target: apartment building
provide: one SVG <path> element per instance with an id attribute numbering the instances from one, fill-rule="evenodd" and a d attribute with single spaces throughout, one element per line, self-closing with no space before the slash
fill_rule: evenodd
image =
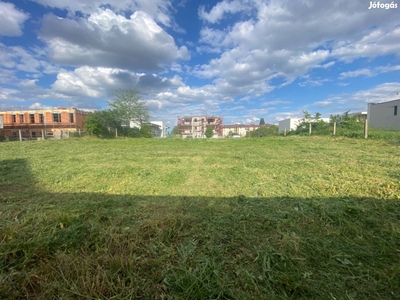
<path id="1" fill-rule="evenodd" d="M 213 130 L 214 135 L 222 137 L 223 133 L 223 121 L 222 117 L 212 116 L 185 116 L 183 117 L 178 117 L 178 134 L 185 138 L 185 137 L 190 136 L 194 138 L 205 138 L 205 131 L 209 125 Z"/>
<path id="2" fill-rule="evenodd" d="M 20 130 L 23 138 L 35 139 L 45 137 L 43 136 L 49 137 L 60 138 L 64 136 L 69 136 L 68 132 L 74 132 L 84 129 L 84 121 L 91 112 L 81 110 L 74 108 L 65 108 L 60 107 L 52 109 L 0 111 L 0 116 L 2 120 L 3 128 L 0 128 L 0 138 L 18 138 Z"/>
<path id="3" fill-rule="evenodd" d="M 243 124 L 235 124 L 231 125 L 224 125 L 223 128 L 223 136 L 225 137 L 229 137 L 230 135 L 231 134 L 236 133 L 243 137 L 245 137 L 248 133 L 257 129 L 261 126 L 253 124 L 251 124 L 247 125 Z"/>

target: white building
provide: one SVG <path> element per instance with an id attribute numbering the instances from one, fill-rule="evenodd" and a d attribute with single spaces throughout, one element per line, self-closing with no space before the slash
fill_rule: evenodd
<path id="1" fill-rule="evenodd" d="M 283 120 L 279 121 L 279 127 L 278 132 L 284 132 L 286 128 L 286 131 L 296 130 L 298 126 L 302 121 L 304 119 L 298 118 L 290 118 Z M 325 121 L 323 122 L 329 123 L 331 119 L 327 118 L 320 118 L 318 121 Z M 310 120 L 311 123 L 316 122 L 317 122 L 317 120 L 313 119 Z"/>
<path id="2" fill-rule="evenodd" d="M 290 118 L 283 120 L 279 121 L 279 127 L 278 132 L 284 132 L 286 128 L 286 131 L 296 130 L 297 128 L 297 127 L 301 121 L 301 119 L 299 118 Z"/>
<path id="3" fill-rule="evenodd" d="M 367 112 L 355 112 L 353 113 L 348 113 L 349 118 L 350 117 L 354 117 L 354 116 L 366 118 L 367 116 Z"/>
<path id="4" fill-rule="evenodd" d="M 400 130 L 400 110 L 399 112 L 400 104 L 400 99 L 390 101 L 381 103 L 368 103 L 368 110 L 367 117 L 369 126 L 377 128 L 388 129 L 395 129 Z"/>
<path id="5" fill-rule="evenodd" d="M 167 131 L 168 127 L 166 125 L 163 121 L 151 121 L 151 124 L 155 125 L 159 127 L 159 129 L 156 134 L 155 137 L 159 137 L 164 138 L 168 136 Z"/>
<path id="6" fill-rule="evenodd" d="M 154 137 L 159 137 L 163 138 L 168 136 L 167 131 L 168 127 L 166 125 L 163 121 L 150 121 L 151 129 L 152 133 Z M 141 127 L 139 123 L 134 121 L 130 121 L 130 123 L 129 127 L 131 128 L 135 128 L 140 129 Z"/>

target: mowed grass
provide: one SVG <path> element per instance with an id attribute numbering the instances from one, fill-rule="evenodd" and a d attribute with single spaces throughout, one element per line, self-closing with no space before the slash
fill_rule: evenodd
<path id="1" fill-rule="evenodd" d="M 299 137 L 294 136 L 246 139 L 200 140 L 162 139 L 118 139 L 114 140 L 78 139 L 51 141 L 0 143 L 0 299 L 305 299 L 399 299 L 400 291 L 400 144 L 398 140 L 385 141 L 324 137 Z"/>

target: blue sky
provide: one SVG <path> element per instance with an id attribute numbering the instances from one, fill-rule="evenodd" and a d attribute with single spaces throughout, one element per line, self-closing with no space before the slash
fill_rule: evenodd
<path id="1" fill-rule="evenodd" d="M 384 1 L 379 4 L 393 4 L 384 8 L 370 8 L 370 1 L 358 0 L 335 0 L 331 1 L 247 0 L 218 1 L 170 0 L 22 0 L 0 1 L 0 109 L 71 107 L 94 109 L 105 108 L 117 89 L 139 88 L 141 99 L 148 105 L 153 120 L 164 120 L 170 126 L 174 126 L 178 116 L 202 114 L 223 116 L 225 124 L 240 123 L 258 123 L 260 118 L 271 124 L 288 117 L 301 117 L 304 109 L 313 114 L 320 112 L 325 117 L 347 111 L 366 111 L 368 103 L 400 99 L 400 3 Z"/>

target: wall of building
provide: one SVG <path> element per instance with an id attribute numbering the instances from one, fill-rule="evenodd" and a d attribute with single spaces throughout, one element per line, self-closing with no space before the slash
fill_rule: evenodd
<path id="1" fill-rule="evenodd" d="M 302 119 L 298 118 L 290 118 L 283 120 L 279 121 L 279 127 L 278 132 L 280 133 L 284 132 L 284 131 L 286 127 L 286 131 L 295 130 L 296 130 L 298 126 L 302 121 Z M 328 118 L 320 118 L 319 121 L 323 121 L 327 123 L 329 123 L 330 119 Z M 312 122 L 310 123 L 317 122 L 317 120 L 313 119 L 309 121 Z"/>
<path id="2" fill-rule="evenodd" d="M 14 138 L 18 138 L 20 129 L 22 137 L 27 138 L 35 138 L 42 137 L 42 133 L 46 136 L 67 137 L 68 135 L 63 133 L 70 131 L 84 130 L 84 120 L 91 112 L 82 111 L 73 108 L 69 109 L 61 108 L 60 109 L 46 110 L 30 110 L 8 111 L 0 112 L 0 114 L 3 118 L 4 128 L 0 130 L 0 135 L 3 139 L 7 137 Z M 54 119 L 53 114 L 58 114 L 57 119 Z"/>
<path id="3" fill-rule="evenodd" d="M 259 126 L 253 124 L 249 125 L 241 124 L 236 124 L 232 125 L 227 125 L 223 126 L 223 136 L 225 137 L 229 137 L 231 131 L 233 133 L 238 133 L 239 135 L 243 137 L 247 135 L 248 132 L 253 131 L 259 128 Z"/>
<path id="4" fill-rule="evenodd" d="M 289 118 L 284 120 L 279 121 L 279 127 L 278 131 L 280 132 L 284 132 L 285 128 L 287 130 L 285 131 L 296 130 L 299 123 L 301 119 L 297 118 Z"/>
<path id="5" fill-rule="evenodd" d="M 160 136 L 157 137 L 163 137 L 161 138 L 167 137 L 167 128 L 166 124 L 162 121 L 151 121 L 151 123 L 156 125 L 159 126 L 161 131 L 160 132 Z"/>
<path id="6" fill-rule="evenodd" d="M 367 112 L 368 125 L 372 127 L 386 129 L 395 129 L 400 130 L 400 99 L 382 103 L 369 103 L 368 106 L 368 114 Z"/>

